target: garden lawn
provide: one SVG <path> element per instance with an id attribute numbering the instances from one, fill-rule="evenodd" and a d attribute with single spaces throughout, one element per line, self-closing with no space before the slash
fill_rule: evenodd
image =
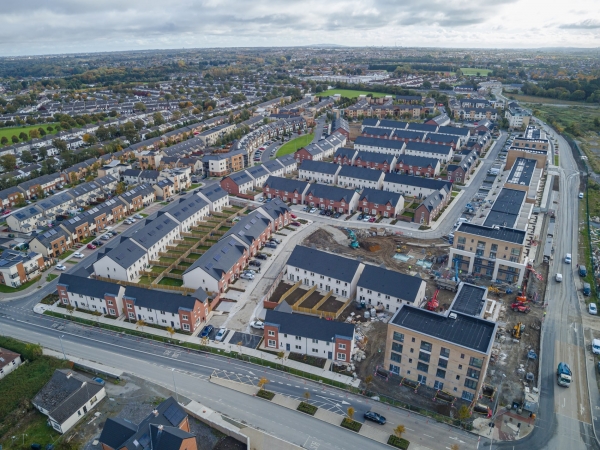
<path id="1" fill-rule="evenodd" d="M 325 96 L 329 96 L 339 94 L 343 97 L 350 98 L 356 98 L 360 95 L 372 94 L 373 97 L 376 98 L 384 97 L 389 94 L 375 92 L 369 91 L 356 90 L 338 89 L 331 89 L 318 94 L 316 95 L 321 97 Z"/>
<path id="2" fill-rule="evenodd" d="M 462 71 L 463 75 L 468 76 L 476 76 L 478 72 L 481 76 L 488 76 L 488 74 L 493 71 L 488 69 L 470 68 L 461 68 L 460 70 Z"/>
<path id="3" fill-rule="evenodd" d="M 5 136 L 8 140 L 8 143 L 4 145 L 12 145 L 13 143 L 11 139 L 14 134 L 18 137 L 21 132 L 24 132 L 29 135 L 29 131 L 40 128 L 43 128 L 47 134 L 54 134 L 58 132 L 57 125 L 59 129 L 58 123 L 48 123 L 46 124 L 40 124 L 22 127 L 0 128 L 0 139 Z M 50 133 L 47 129 L 48 126 L 52 126 L 54 130 Z"/>
<path id="4" fill-rule="evenodd" d="M 0 293 L 11 293 L 21 291 L 26 289 L 37 282 L 40 279 L 41 275 L 28 282 L 23 284 L 17 288 L 13 288 L 9 286 L 3 285 L 5 284 L 0 284 Z"/>
<path id="5" fill-rule="evenodd" d="M 183 280 L 166 277 L 163 277 L 158 283 L 158 285 L 173 286 L 179 286 L 179 287 L 183 285 Z"/>
<path id="6" fill-rule="evenodd" d="M 314 134 L 307 134 L 291 140 L 282 146 L 276 153 L 276 157 L 278 157 L 293 153 L 303 147 L 311 143 L 314 137 Z"/>

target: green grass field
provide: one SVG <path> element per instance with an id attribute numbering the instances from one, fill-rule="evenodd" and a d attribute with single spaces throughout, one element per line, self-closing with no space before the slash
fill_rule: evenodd
<path id="1" fill-rule="evenodd" d="M 515 98 L 514 99 L 518 101 L 523 102 L 535 104 L 541 104 L 570 105 L 574 106 L 581 105 L 586 105 L 590 106 L 591 105 L 584 102 L 579 102 L 567 100 L 561 100 L 553 98 L 545 97 L 541 97 L 525 95 L 517 94 L 506 92 L 505 96 L 511 99 Z"/>
<path id="2" fill-rule="evenodd" d="M 487 76 L 493 70 L 474 68 L 461 68 L 460 70 L 462 71 L 463 75 L 468 76 L 476 76 L 478 72 L 481 76 Z"/>
<path id="3" fill-rule="evenodd" d="M 57 127 L 58 123 L 50 123 L 46 124 L 40 124 L 28 126 L 20 127 L 0 128 L 0 139 L 5 136 L 9 141 L 6 145 L 12 145 L 13 143 L 11 139 L 13 135 L 18 137 L 21 132 L 25 132 L 27 134 L 34 129 L 42 128 L 49 134 L 54 134 L 58 132 Z M 53 127 L 53 131 L 49 132 L 47 129 L 48 125 Z"/>
<path id="4" fill-rule="evenodd" d="M 355 90 L 337 89 L 332 89 L 318 94 L 316 95 L 320 97 L 325 96 L 329 96 L 339 94 L 343 97 L 350 98 L 356 98 L 360 95 L 372 94 L 373 97 L 377 98 L 384 97 L 391 94 L 380 93 L 368 91 Z"/>
<path id="5" fill-rule="evenodd" d="M 314 137 L 314 134 L 308 134 L 299 137 L 295 139 L 291 140 L 282 146 L 276 153 L 276 157 L 278 157 L 293 153 L 299 149 L 311 143 Z"/>

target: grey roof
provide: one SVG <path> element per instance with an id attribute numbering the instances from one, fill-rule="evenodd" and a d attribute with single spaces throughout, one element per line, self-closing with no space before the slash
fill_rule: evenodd
<path id="1" fill-rule="evenodd" d="M 100 186 L 98 185 L 93 181 L 89 182 L 87 182 L 74 187 L 69 190 L 76 198 L 89 193 L 92 192 L 100 190 Z"/>
<path id="2" fill-rule="evenodd" d="M 1 191 L 0 192 L 0 199 L 8 199 L 9 195 L 16 193 L 19 193 L 23 195 L 23 191 L 20 187 L 16 186 L 15 186 L 7 188 Z"/>
<path id="3" fill-rule="evenodd" d="M 365 118 L 364 120 L 363 118 L 362 125 L 363 127 L 367 126 L 374 127 L 379 125 L 377 124 L 381 121 L 379 119 L 375 118 Z"/>
<path id="4" fill-rule="evenodd" d="M 411 175 L 399 174 L 389 172 L 385 174 L 384 182 L 408 185 L 412 186 L 439 190 L 443 188 L 452 189 L 452 181 L 437 180 L 432 178 L 412 176 Z"/>
<path id="5" fill-rule="evenodd" d="M 258 208 L 263 211 L 271 217 L 271 219 L 275 220 L 284 215 L 285 213 L 291 211 L 285 202 L 278 198 L 275 198 L 270 202 L 265 203 Z"/>
<path id="6" fill-rule="evenodd" d="M 92 379 L 66 369 L 57 369 L 48 382 L 36 395 L 32 401 L 36 405 L 48 411 L 48 415 L 61 424 L 74 414 L 93 397 L 104 388 L 102 385 Z"/>
<path id="7" fill-rule="evenodd" d="M 524 244 L 526 233 L 523 231 L 511 228 L 507 228 L 500 226 L 495 228 L 463 222 L 459 227 L 457 231 L 498 240 L 519 244 Z"/>
<path id="8" fill-rule="evenodd" d="M 355 140 L 355 147 L 361 145 L 371 147 L 377 147 L 388 148 L 398 150 L 402 150 L 405 144 L 404 141 L 389 139 L 372 138 L 370 137 L 358 136 Z"/>
<path id="9" fill-rule="evenodd" d="M 435 144 L 419 142 L 408 142 L 406 145 L 406 151 L 411 150 L 415 151 L 419 151 L 438 154 L 449 155 L 453 151 L 451 146 L 442 145 L 440 144 Z"/>
<path id="10" fill-rule="evenodd" d="M 60 174 L 59 172 L 51 174 L 43 175 L 34 179 L 25 181 L 19 184 L 18 186 L 24 189 L 27 189 L 34 186 L 52 182 L 60 178 Z"/>
<path id="11" fill-rule="evenodd" d="M 432 125 L 421 123 L 409 123 L 406 130 L 417 131 L 425 132 L 429 133 L 433 133 L 437 131 L 438 127 L 437 125 Z"/>
<path id="12" fill-rule="evenodd" d="M 398 298 L 412 303 L 416 302 L 420 287 L 426 283 L 419 277 L 413 276 L 371 265 L 365 264 L 364 269 L 358 281 L 357 287 L 368 289 Z"/>
<path id="13" fill-rule="evenodd" d="M 381 205 L 385 205 L 389 203 L 395 207 L 402 196 L 400 193 L 393 192 L 370 188 L 365 188 L 359 196 L 359 200 L 362 201 L 367 200 L 368 202 L 375 203 Z"/>
<path id="14" fill-rule="evenodd" d="M 105 256 L 111 259 L 125 269 L 128 269 L 134 263 L 142 258 L 146 255 L 146 251 L 135 242 L 129 238 L 122 238 L 118 246 L 108 251 Z"/>
<path id="15" fill-rule="evenodd" d="M 200 268 L 205 271 L 208 275 L 217 280 L 222 278 L 223 273 L 230 271 L 234 265 L 243 255 L 246 248 L 242 243 L 232 236 L 227 239 L 222 239 L 212 246 L 184 272 L 186 274 L 192 272 L 195 268 Z"/>
<path id="16" fill-rule="evenodd" d="M 381 153 L 366 151 L 358 151 L 356 155 L 356 160 L 360 159 L 362 161 L 382 164 L 385 163 L 391 164 L 393 156 L 385 153 Z"/>
<path id="17" fill-rule="evenodd" d="M 140 450 L 169 450 L 181 448 L 182 440 L 196 437 L 178 427 L 187 417 L 187 413 L 176 401 L 173 397 L 169 397 L 156 407 L 149 415 L 136 425 L 126 419 L 116 418 L 108 418 L 99 439 L 101 443 L 115 449 Z"/>
<path id="18" fill-rule="evenodd" d="M 144 196 L 153 194 L 155 192 L 152 186 L 148 184 L 141 184 L 131 189 L 120 195 L 120 198 L 127 203 L 131 203 L 133 199 L 139 196 Z"/>
<path id="19" fill-rule="evenodd" d="M 396 164 L 403 163 L 403 164 L 415 167 L 430 167 L 428 166 L 434 167 L 439 164 L 439 159 L 435 158 L 431 158 L 422 156 L 412 155 L 400 155 L 397 159 Z"/>
<path id="20" fill-rule="evenodd" d="M 462 282 L 460 287 L 450 307 L 453 312 L 458 312 L 472 316 L 479 317 L 483 310 L 486 302 L 486 289 L 478 286 Z"/>
<path id="21" fill-rule="evenodd" d="M 456 312 L 456 319 L 441 314 L 407 305 L 402 305 L 392 318 L 391 323 L 422 334 L 483 353 L 489 353 L 496 331 L 496 323 Z"/>
<path id="22" fill-rule="evenodd" d="M 62 273 L 58 280 L 58 285 L 66 286 L 68 291 L 73 293 L 91 297 L 103 299 L 106 294 L 117 295 L 121 287 L 120 285 L 99 280 L 81 277 L 72 274 Z"/>
<path id="23" fill-rule="evenodd" d="M 347 177 L 370 181 L 379 181 L 384 173 L 383 171 L 377 170 L 355 166 L 347 165 L 342 165 L 340 170 L 337 176 L 343 177 Z"/>
<path id="24" fill-rule="evenodd" d="M 517 221 L 527 192 L 513 189 L 503 188 L 498 195 L 490 211 L 489 212 L 483 225 L 487 227 L 491 227 L 495 225 L 513 228 Z"/>
<path id="25" fill-rule="evenodd" d="M 263 166 L 268 172 L 272 173 L 279 170 L 283 169 L 284 167 L 279 160 L 275 159 L 263 163 Z"/>
<path id="26" fill-rule="evenodd" d="M 307 189 L 306 195 L 311 195 L 314 197 L 327 199 L 335 201 L 339 201 L 344 200 L 347 204 L 351 200 L 356 193 L 356 191 L 351 189 L 347 189 L 334 186 L 327 185 L 315 183 L 310 185 L 308 191 Z"/>
<path id="27" fill-rule="evenodd" d="M 187 296 L 176 293 L 167 292 L 150 289 L 146 289 L 135 286 L 127 286 L 123 297 L 133 301 L 136 306 L 178 314 L 180 310 L 192 311 L 197 300 L 204 302 L 208 297 L 206 293 L 201 291 L 196 291 L 195 295 L 201 296 L 203 292 L 204 294 L 203 298 L 197 298 L 194 296 Z"/>
<path id="28" fill-rule="evenodd" d="M 167 216 L 159 216 L 152 220 L 146 219 L 145 225 L 141 228 L 132 233 L 129 237 L 139 243 L 143 248 L 148 249 L 154 245 L 167 235 L 171 231 L 177 228 L 178 224 Z"/>
<path id="29" fill-rule="evenodd" d="M 379 120 L 378 127 L 389 128 L 400 129 L 404 129 L 407 127 L 408 123 L 404 121 L 400 121 L 385 119 L 381 119 L 383 120 Z M 363 121 L 363 126 L 365 123 L 365 121 Z"/>
<path id="30" fill-rule="evenodd" d="M 419 207 L 423 206 L 430 212 L 434 210 L 444 201 L 445 195 L 447 195 L 447 192 L 442 193 L 441 191 L 434 191 L 425 198 L 422 203 Z"/>
<path id="31" fill-rule="evenodd" d="M 334 175 L 341 167 L 337 164 L 330 163 L 326 162 L 307 160 L 303 160 L 298 169 L 299 171 L 304 170 L 317 173 L 321 173 L 330 175 Z"/>
<path id="32" fill-rule="evenodd" d="M 40 235 L 36 236 L 35 240 L 36 238 L 46 248 L 50 247 L 51 243 L 60 238 L 61 237 L 65 237 L 65 240 L 67 240 L 69 235 L 66 231 L 61 228 L 57 227 L 51 229 L 44 233 Z"/>
<path id="33" fill-rule="evenodd" d="M 146 180 L 156 180 L 160 177 L 160 172 L 156 170 L 143 170 L 140 174 L 139 178 Z"/>
<path id="34" fill-rule="evenodd" d="M 269 176 L 263 186 L 268 186 L 272 189 L 291 193 L 295 191 L 302 193 L 309 185 L 308 181 L 303 181 L 290 179 L 283 177 Z"/>
<path id="35" fill-rule="evenodd" d="M 438 129 L 437 133 L 440 134 L 446 134 L 459 136 L 466 137 L 469 135 L 470 130 L 467 128 L 461 128 L 449 126 L 440 126 Z"/>
<path id="36" fill-rule="evenodd" d="M 168 205 L 159 212 L 158 217 L 166 213 L 167 213 L 180 223 L 181 223 L 203 208 L 209 205 L 208 203 L 198 196 L 192 195 L 193 196 L 180 197 Z"/>
<path id="37" fill-rule="evenodd" d="M 351 282 L 355 275 L 360 265 L 359 261 L 303 246 L 295 246 L 286 264 L 302 269 L 339 280 L 347 282 Z"/>
<path id="38" fill-rule="evenodd" d="M 337 321 L 325 321 L 317 317 L 300 314 L 271 310 L 266 310 L 265 324 L 274 325 L 278 327 L 279 333 L 330 342 L 337 337 L 352 339 L 354 336 L 354 325 Z"/>
<path id="39" fill-rule="evenodd" d="M 297 164 L 297 162 L 291 153 L 278 158 L 275 158 L 285 167 L 287 167 L 292 165 Z"/>
<path id="40" fill-rule="evenodd" d="M 202 194 L 212 202 L 222 199 L 224 197 L 228 196 L 227 192 L 221 188 L 219 184 L 216 184 L 211 186 L 200 189 L 200 193 Z"/>
<path id="41" fill-rule="evenodd" d="M 445 134 L 433 133 L 428 133 L 426 137 L 426 140 L 437 141 L 435 142 L 453 143 L 457 146 L 461 138 L 458 136 Z"/>
<path id="42" fill-rule="evenodd" d="M 240 186 L 249 183 L 253 183 L 253 179 L 249 174 L 244 171 L 240 171 L 228 176 L 227 178 L 231 179 L 237 186 Z"/>
<path id="43" fill-rule="evenodd" d="M 392 135 L 393 131 L 393 129 L 386 128 L 368 127 L 364 127 L 362 133 L 371 135 L 376 136 L 387 136 L 388 138 Z"/>
<path id="44" fill-rule="evenodd" d="M 527 159 L 522 157 L 518 157 L 515 161 L 511 171 L 505 183 L 517 184 L 525 186 L 529 186 L 534 172 L 536 167 L 537 161 L 533 159 Z"/>
<path id="45" fill-rule="evenodd" d="M 358 152 L 354 149 L 343 147 L 339 147 L 334 154 L 334 158 L 339 158 L 337 157 L 352 159 L 355 155 Z"/>
<path id="46" fill-rule="evenodd" d="M 114 176 L 110 175 L 105 175 L 107 176 L 100 177 L 95 179 L 94 182 L 102 187 L 108 186 L 109 184 L 116 183 L 118 180 Z"/>
<path id="47" fill-rule="evenodd" d="M 221 239 L 226 239 L 230 236 L 236 236 L 241 241 L 250 246 L 254 241 L 258 239 L 263 232 L 271 225 L 271 219 L 266 217 L 258 211 L 255 211 L 241 218 Z"/>
<path id="48" fill-rule="evenodd" d="M 125 177 L 139 177 L 142 171 L 137 169 L 127 169 L 122 172 L 122 176 Z"/>
<path id="49" fill-rule="evenodd" d="M 68 192 L 61 192 L 50 196 L 44 199 L 37 203 L 37 206 L 41 207 L 45 211 L 49 209 L 57 207 L 62 205 L 66 203 L 71 203 L 74 201 L 74 197 Z"/>
<path id="50" fill-rule="evenodd" d="M 269 172 L 261 165 L 256 165 L 251 167 L 250 167 L 246 170 L 247 174 L 248 172 L 254 179 L 269 175 Z"/>
<path id="51" fill-rule="evenodd" d="M 37 215 L 41 215 L 44 211 L 39 207 L 35 205 L 31 206 L 27 206 L 17 211 L 11 214 L 20 221 L 26 220 Z"/>

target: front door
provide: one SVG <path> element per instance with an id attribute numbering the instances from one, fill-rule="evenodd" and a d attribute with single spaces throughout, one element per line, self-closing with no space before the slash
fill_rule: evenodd
<path id="1" fill-rule="evenodd" d="M 76 300 L 74 303 L 75 303 L 75 307 L 78 308 L 78 304 Z"/>
<path id="2" fill-rule="evenodd" d="M 286 351 L 290 351 L 290 344 L 288 344 L 290 343 L 286 344 Z"/>
<path id="3" fill-rule="evenodd" d="M 174 323 L 175 322 L 171 321 L 171 327 L 174 327 Z"/>
<path id="4" fill-rule="evenodd" d="M 107 312 L 105 307 L 103 307 L 104 314 L 108 313 Z"/>
<path id="5" fill-rule="evenodd" d="M 328 359 L 332 359 L 332 352 L 330 352 L 332 351 L 328 352 Z"/>

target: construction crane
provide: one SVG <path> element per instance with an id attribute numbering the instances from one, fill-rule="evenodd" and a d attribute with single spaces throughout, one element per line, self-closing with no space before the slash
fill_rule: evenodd
<path id="1" fill-rule="evenodd" d="M 428 301 L 426 305 L 426 309 L 430 311 L 436 311 L 439 306 L 439 302 L 437 298 L 440 289 L 437 289 L 434 294 L 432 298 Z"/>

